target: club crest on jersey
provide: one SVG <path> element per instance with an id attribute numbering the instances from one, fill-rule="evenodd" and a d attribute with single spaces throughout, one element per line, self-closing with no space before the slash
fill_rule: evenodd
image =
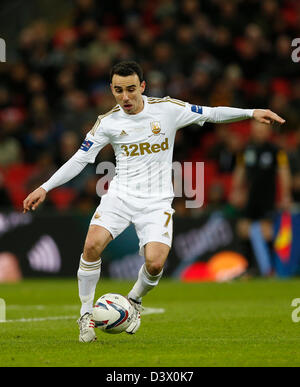
<path id="1" fill-rule="evenodd" d="M 86 152 L 90 149 L 93 144 L 93 142 L 88 140 L 84 140 L 80 148 L 82 150 Z"/>
<path id="2" fill-rule="evenodd" d="M 160 123 L 159 121 L 155 121 L 150 123 L 151 129 L 154 135 L 159 135 L 161 131 Z"/>
<path id="3" fill-rule="evenodd" d="M 200 114 L 203 114 L 203 110 L 202 106 L 194 105 L 192 105 L 191 110 L 192 112 Z"/>

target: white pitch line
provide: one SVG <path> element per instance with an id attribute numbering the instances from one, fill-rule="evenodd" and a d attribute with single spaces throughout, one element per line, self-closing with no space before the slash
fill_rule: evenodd
<path id="1" fill-rule="evenodd" d="M 79 317 L 77 316 L 47 316 L 49 317 L 33 318 L 24 318 L 18 319 L 4 320 L 0 320 L 0 323 L 5 323 L 24 322 L 39 322 L 43 321 L 60 320 L 76 319 Z M 159 314 L 164 313 L 166 309 L 160 308 L 155 308 L 145 307 L 143 311 L 142 310 L 142 315 Z"/>
<path id="2" fill-rule="evenodd" d="M 58 320 L 62 320 L 75 319 L 79 317 L 77 316 L 48 316 L 50 317 L 34 318 L 27 318 L 29 319 L 24 318 L 18 319 L 8 320 L 2 321 L 4 320 L 0 320 L 0 323 L 5 323 L 24 322 L 38 322 L 43 321 Z"/>
<path id="3" fill-rule="evenodd" d="M 144 310 L 140 313 L 143 315 L 156 314 L 160 314 L 165 312 L 165 309 L 161 308 L 156 308 L 144 307 Z"/>
<path id="4" fill-rule="evenodd" d="M 38 304 L 31 305 L 11 304 L 9 305 L 7 305 L 6 308 L 8 310 L 42 310 L 54 308 L 57 309 L 68 309 L 79 310 L 80 307 L 81 306 L 72 304 L 68 305 L 36 305 Z"/>

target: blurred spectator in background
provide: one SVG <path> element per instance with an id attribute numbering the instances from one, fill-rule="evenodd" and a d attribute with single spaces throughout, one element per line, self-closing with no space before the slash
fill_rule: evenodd
<path id="1" fill-rule="evenodd" d="M 247 203 L 245 207 L 244 216 L 249 219 L 256 220 L 265 219 L 269 219 L 272 215 L 276 208 L 277 178 L 278 176 L 281 190 L 280 201 L 279 207 L 287 210 L 291 204 L 291 182 L 290 169 L 286 152 L 278 148 L 275 143 L 271 140 L 271 131 L 270 126 L 262 124 L 251 122 L 251 139 L 246 146 L 245 150 L 240 155 L 234 172 L 233 189 L 239 192 L 246 190 L 247 194 Z"/>
<path id="2" fill-rule="evenodd" d="M 108 28 L 101 28 L 97 30 L 95 38 L 88 46 L 86 51 L 86 59 L 87 63 L 93 64 L 98 62 L 99 56 L 103 60 L 107 60 L 112 63 L 117 57 L 120 47 L 119 43 L 110 37 L 110 33 Z"/>
<path id="3" fill-rule="evenodd" d="M 300 209 L 300 127 L 296 130 L 295 135 L 295 145 L 294 149 L 290 150 L 289 155 L 288 153 L 291 171 L 292 179 L 291 187 L 292 191 L 292 197 L 293 201 L 296 205 L 297 209 Z M 288 145 L 286 145 L 286 148 L 288 148 Z"/>
<path id="4" fill-rule="evenodd" d="M 95 206 L 98 206 L 100 198 L 97 195 L 96 187 L 99 177 L 94 175 L 85 180 L 83 187 L 80 191 L 77 196 L 74 200 L 72 204 L 72 208 L 79 212 L 83 214 L 89 215 L 94 212 Z"/>
<path id="5" fill-rule="evenodd" d="M 221 211 L 225 208 L 224 207 L 226 204 L 224 187 L 223 186 L 220 182 L 215 182 L 210 185 L 210 186 L 208 190 L 206 212 L 208 212 L 212 213 L 216 211 Z"/>
<path id="6" fill-rule="evenodd" d="M 228 125 L 225 124 L 216 126 L 216 135 L 215 144 L 208 150 L 207 155 L 208 158 L 214 160 L 217 165 L 219 173 L 232 173 L 235 168 L 236 164 L 237 155 L 241 152 L 242 148 L 242 143 L 238 135 L 234 132 L 229 132 Z"/>
<path id="7" fill-rule="evenodd" d="M 27 179 L 26 184 L 26 188 L 27 192 L 30 192 L 35 189 L 39 187 L 45 180 L 49 179 L 56 170 L 57 169 L 54 162 L 53 157 L 53 155 L 49 152 L 45 151 L 38 154 L 35 165 L 36 167 L 29 178 Z"/>
<path id="8" fill-rule="evenodd" d="M 24 134 L 23 143 L 24 150 L 25 154 L 25 160 L 29 163 L 36 163 L 41 152 L 48 152 L 53 153 L 55 149 L 56 145 L 56 128 L 54 128 L 52 122 L 37 122 L 28 132 Z"/>
<path id="9" fill-rule="evenodd" d="M 56 156 L 56 165 L 58 166 L 63 164 L 71 158 L 76 152 L 80 146 L 81 144 L 81 136 L 75 132 L 74 132 L 70 130 L 66 130 L 62 135 L 60 139 L 59 146 L 57 147 L 55 152 Z"/>
<path id="10" fill-rule="evenodd" d="M 62 108 L 60 113 L 59 120 L 65 130 L 71 130 L 79 134 L 81 131 L 84 124 L 95 117 L 95 113 L 93 109 L 90 108 L 87 94 L 85 92 L 78 90 L 71 90 L 66 93 L 65 97 L 62 102 Z"/>
<path id="11" fill-rule="evenodd" d="M 269 126 L 252 122 L 251 125 L 251 138 L 244 151 L 239 157 L 233 176 L 233 191 L 236 196 L 246 196 L 246 202 L 241 214 L 240 218 L 237 223 L 237 231 L 238 235 L 241 239 L 243 252 L 252 266 L 259 266 L 262 275 L 270 275 L 272 270 L 269 263 L 264 267 L 264 263 L 269 261 L 269 253 L 268 246 L 271 247 L 274 235 L 273 232 L 273 218 L 277 209 L 276 202 L 278 190 L 277 189 L 277 182 L 279 179 L 280 190 L 279 209 L 286 211 L 290 209 L 291 205 L 291 179 L 290 170 L 287 153 L 278 147 L 271 138 L 272 130 Z"/>
<path id="12" fill-rule="evenodd" d="M 4 131 L 0 131 L 0 167 L 5 168 L 11 165 L 18 163 L 23 160 L 22 159 L 22 149 L 20 144 L 14 137 L 7 135 L 6 135 Z"/>

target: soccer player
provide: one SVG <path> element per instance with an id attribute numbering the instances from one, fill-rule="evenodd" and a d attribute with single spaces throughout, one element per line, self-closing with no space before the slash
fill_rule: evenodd
<path id="1" fill-rule="evenodd" d="M 133 222 L 139 239 L 140 252 L 145 258 L 145 262 L 140 269 L 137 280 L 128 294 L 129 299 L 135 308 L 136 312 L 132 322 L 126 331 L 132 334 L 136 332 L 140 325 L 141 299 L 159 283 L 172 242 L 172 216 L 174 212 L 171 205 L 174 197 L 172 183 L 172 156 L 176 131 L 185 126 L 196 123 L 202 126 L 205 122 L 222 123 L 238 121 L 252 118 L 260 122 L 270 124 L 275 121 L 281 124 L 286 121 L 270 110 L 221 107 L 214 108 L 194 105 L 168 97 L 160 98 L 147 97 L 143 95 L 146 85 L 141 67 L 135 62 L 125 61 L 114 65 L 111 71 L 110 86 L 117 105 L 107 113 L 99 117 L 80 148 L 49 180 L 30 194 L 24 201 L 24 213 L 30 210 L 35 210 L 45 199 L 47 192 L 65 183 L 80 173 L 88 163 L 93 163 L 96 157 L 103 147 L 110 143 L 113 147 L 116 159 L 116 173 L 92 218 L 79 264 L 78 275 L 79 296 L 82 304 L 78 322 L 80 330 L 79 341 L 90 342 L 96 339 L 92 317 L 92 309 L 96 286 L 100 276 L 101 264 L 101 254 L 110 241 L 115 238 Z"/>

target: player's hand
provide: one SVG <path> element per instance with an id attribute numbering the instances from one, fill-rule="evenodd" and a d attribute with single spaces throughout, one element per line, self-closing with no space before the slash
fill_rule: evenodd
<path id="1" fill-rule="evenodd" d="M 284 124 L 286 121 L 278 115 L 270 110 L 259 109 L 255 109 L 254 111 L 253 118 L 257 121 L 264 124 L 271 124 L 275 123 Z"/>
<path id="2" fill-rule="evenodd" d="M 31 210 L 33 210 L 33 211 L 45 200 L 47 192 L 42 188 L 40 187 L 36 189 L 36 190 L 29 194 L 23 202 L 23 213 L 25 213 Z"/>

